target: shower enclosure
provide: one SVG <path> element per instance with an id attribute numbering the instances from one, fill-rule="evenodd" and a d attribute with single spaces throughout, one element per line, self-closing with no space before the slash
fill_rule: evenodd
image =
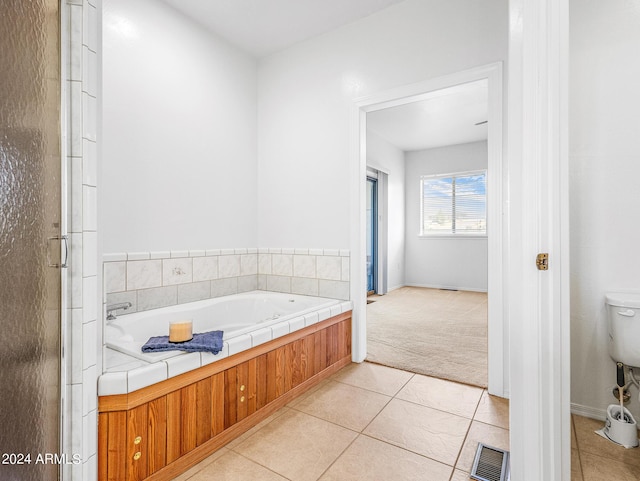
<path id="1" fill-rule="evenodd" d="M 0 480 L 59 480 L 60 460 L 51 456 L 60 454 L 61 406 L 61 264 L 64 260 L 61 254 L 61 203 L 60 64 L 60 17 L 58 0 L 3 0 L 0 6 L 0 365 Z"/>

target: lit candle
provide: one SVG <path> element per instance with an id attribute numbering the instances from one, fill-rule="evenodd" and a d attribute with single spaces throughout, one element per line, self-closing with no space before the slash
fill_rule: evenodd
<path id="1" fill-rule="evenodd" d="M 169 342 L 183 342 L 191 340 L 193 338 L 192 331 L 192 320 L 184 320 L 182 321 L 178 321 L 170 322 L 169 331 Z"/>

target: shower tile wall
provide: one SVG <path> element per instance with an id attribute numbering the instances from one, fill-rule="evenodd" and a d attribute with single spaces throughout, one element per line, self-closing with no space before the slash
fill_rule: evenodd
<path id="1" fill-rule="evenodd" d="M 68 211 L 69 260 L 67 274 L 67 307 L 63 342 L 66 354 L 66 390 L 64 404 L 63 450 L 69 455 L 80 454 L 83 463 L 64 465 L 64 478 L 74 481 L 92 481 L 97 479 L 97 376 L 102 371 L 101 360 L 97 355 L 99 342 L 98 314 L 99 296 L 97 218 L 97 87 L 98 15 L 96 0 L 68 0 L 61 3 L 62 13 L 64 71 L 66 75 L 66 136 Z"/>
<path id="2" fill-rule="evenodd" d="M 251 291 L 255 289 L 345 299 L 349 299 L 349 250 L 247 248 L 214 250 L 147 252 L 110 254 L 103 256 L 105 303 L 131 302 L 132 306 L 124 314 L 216 297 Z"/>

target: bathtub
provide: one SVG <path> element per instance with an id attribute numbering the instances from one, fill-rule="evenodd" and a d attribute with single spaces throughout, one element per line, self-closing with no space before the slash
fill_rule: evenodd
<path id="1" fill-rule="evenodd" d="M 246 293 L 232 295 L 119 316 L 114 320 L 105 322 L 104 339 L 107 347 L 149 363 L 160 361 L 185 354 L 181 351 L 174 351 L 155 353 L 142 353 L 141 348 L 151 336 L 168 335 L 170 321 L 192 320 L 194 333 L 216 330 L 222 330 L 224 344 L 223 355 L 230 355 L 289 333 L 295 330 L 330 317 L 351 308 L 351 303 L 333 299 L 263 291 L 254 291 Z"/>
<path id="2" fill-rule="evenodd" d="M 128 351 L 138 357 L 128 364 L 109 369 L 109 357 L 133 358 L 109 348 L 106 358 L 107 371 L 98 378 L 98 479 L 148 479 L 168 481 L 269 417 L 278 410 L 352 362 L 352 303 L 347 301 L 256 291 L 242 294 L 122 316 L 105 326 L 109 346 Z M 166 334 L 170 320 L 192 318 L 197 330 L 221 328 L 225 330 L 223 351 L 215 355 L 207 352 L 176 353 L 170 358 L 145 363 L 139 348 L 149 335 Z"/>

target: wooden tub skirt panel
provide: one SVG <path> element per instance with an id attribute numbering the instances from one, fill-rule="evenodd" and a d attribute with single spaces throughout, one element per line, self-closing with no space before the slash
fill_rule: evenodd
<path id="1" fill-rule="evenodd" d="M 110 481 L 170 480 L 179 475 L 266 418 L 298 396 L 351 362 L 351 310 L 308 327 L 205 366 L 130 393 L 98 397 L 98 479 Z"/>

